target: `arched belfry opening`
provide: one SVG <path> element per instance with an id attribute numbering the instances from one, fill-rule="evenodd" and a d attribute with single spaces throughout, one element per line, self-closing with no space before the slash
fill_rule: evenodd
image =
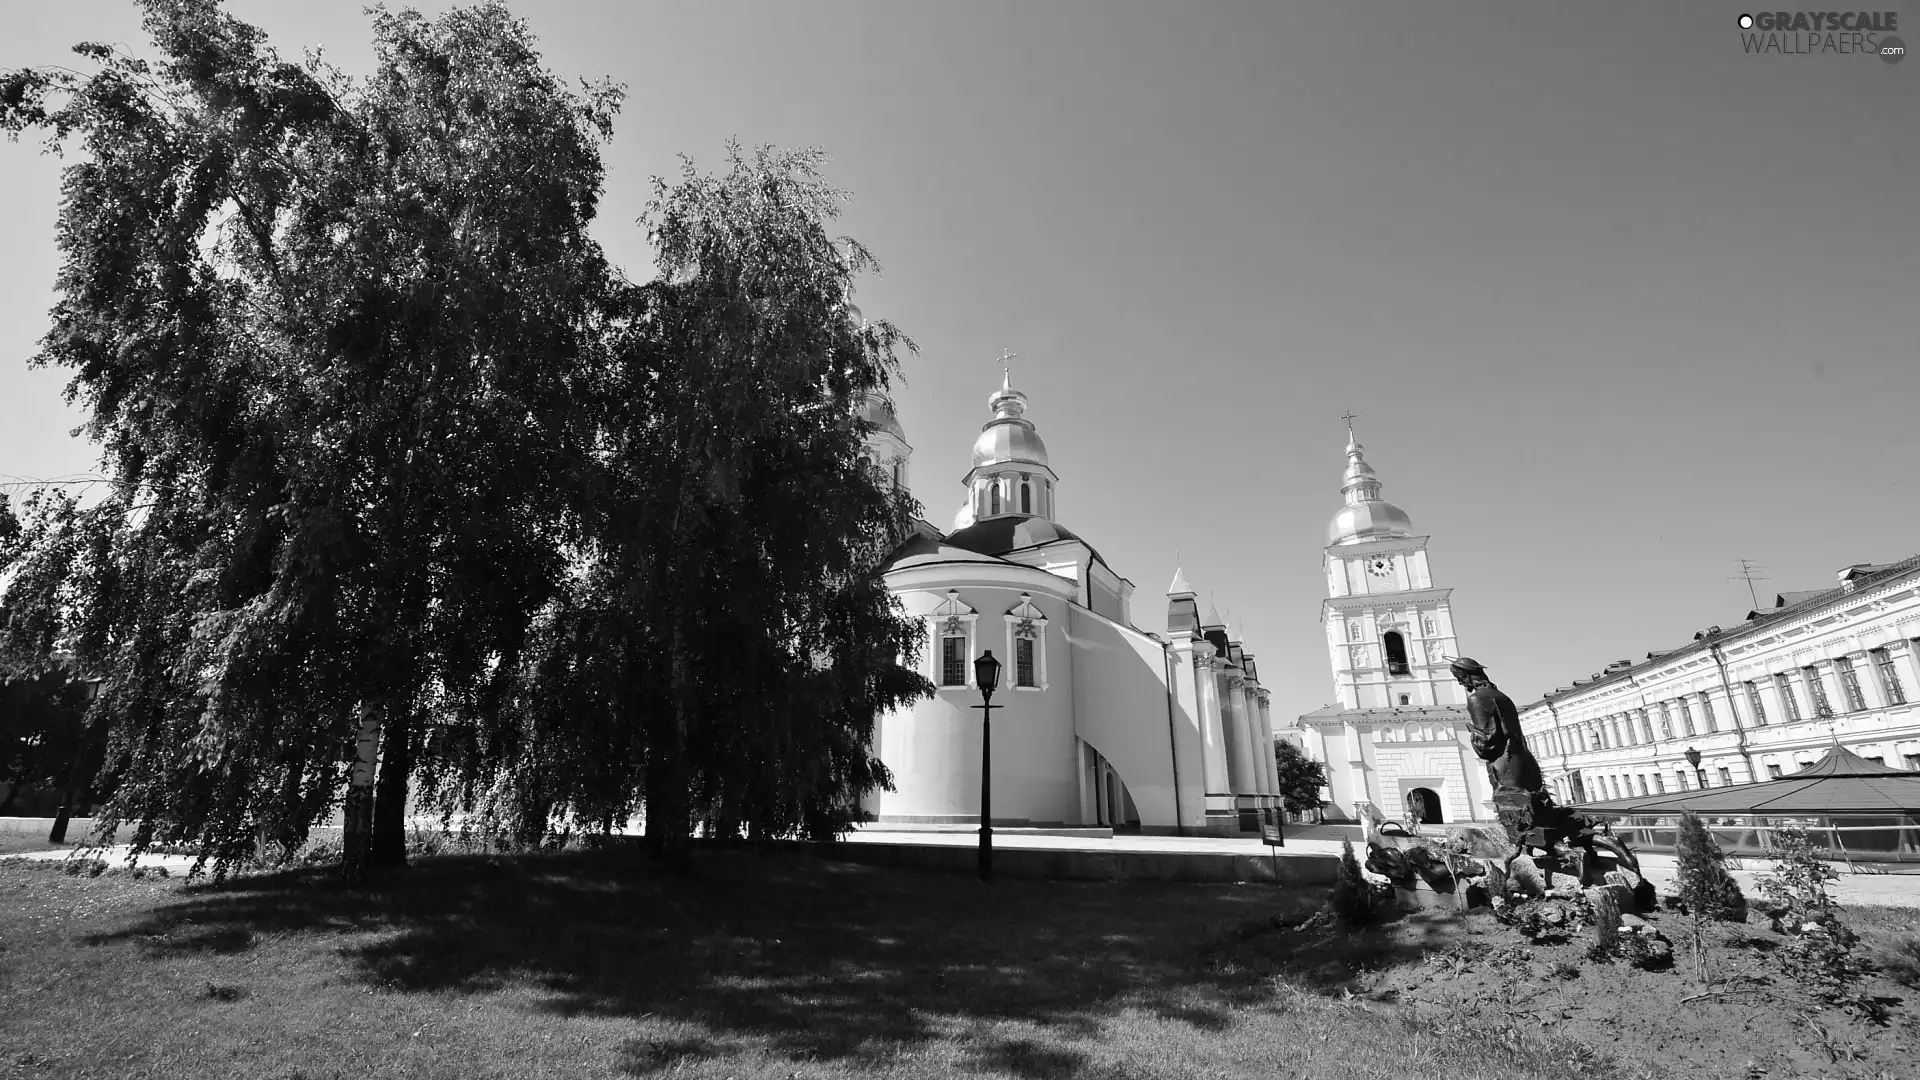
<path id="1" fill-rule="evenodd" d="M 1387 631 L 1383 636 L 1383 645 L 1386 656 L 1387 671 L 1390 676 L 1406 676 L 1410 674 L 1410 668 L 1406 643 L 1402 634 L 1397 631 Z"/>

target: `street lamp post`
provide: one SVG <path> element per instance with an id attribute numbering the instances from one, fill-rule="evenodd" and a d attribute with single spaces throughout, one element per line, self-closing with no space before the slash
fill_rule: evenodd
<path id="1" fill-rule="evenodd" d="M 976 685 L 982 694 L 982 704 L 976 707 L 983 711 L 981 766 L 980 819 L 978 873 L 982 882 L 992 881 L 991 775 L 991 710 L 1000 707 L 992 704 L 991 699 L 997 686 L 1001 664 L 993 656 L 991 650 L 986 650 L 974 663 Z"/>
<path id="2" fill-rule="evenodd" d="M 1695 772 L 1698 784 L 1701 789 L 1707 789 L 1707 784 L 1705 770 L 1699 766 L 1703 757 L 1698 749 L 1690 746 L 1684 753 L 1684 757 Z"/>

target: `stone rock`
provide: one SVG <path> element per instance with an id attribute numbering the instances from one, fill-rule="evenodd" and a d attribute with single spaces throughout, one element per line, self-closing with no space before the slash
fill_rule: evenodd
<path id="1" fill-rule="evenodd" d="M 1463 845 L 1467 855 L 1483 859 L 1498 859 L 1502 862 L 1514 852 L 1514 846 L 1501 831 L 1475 826 L 1456 826 L 1447 831 L 1448 840 Z"/>
<path id="2" fill-rule="evenodd" d="M 1642 913 L 1654 910 L 1657 900 L 1656 891 L 1652 884 L 1635 871 L 1624 868 L 1617 868 L 1606 872 L 1604 879 L 1606 884 L 1620 886 L 1628 891 L 1629 902 L 1623 904 L 1623 911 Z"/>

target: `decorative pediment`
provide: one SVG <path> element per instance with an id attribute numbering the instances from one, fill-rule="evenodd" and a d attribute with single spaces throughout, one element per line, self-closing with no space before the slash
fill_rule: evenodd
<path id="1" fill-rule="evenodd" d="M 1044 629 L 1046 618 L 1043 612 L 1033 604 L 1030 593 L 1021 593 L 1019 602 L 1007 612 L 1006 616 L 1013 628 L 1013 633 L 1016 638 L 1036 639 Z"/>
<path id="2" fill-rule="evenodd" d="M 963 602 L 960 598 L 957 590 L 948 590 L 945 598 L 928 616 L 934 623 L 942 635 L 961 636 L 967 634 L 967 624 L 977 617 L 977 611 Z"/>

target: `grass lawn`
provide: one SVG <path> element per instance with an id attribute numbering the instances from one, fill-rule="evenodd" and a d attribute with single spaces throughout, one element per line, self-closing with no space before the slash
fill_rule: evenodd
<path id="1" fill-rule="evenodd" d="M 0 857 L 10 855 L 49 850 L 57 847 L 64 848 L 74 846 L 70 844 L 55 845 L 47 843 L 44 833 L 30 834 L 0 833 Z"/>
<path id="2" fill-rule="evenodd" d="M 0 1077 L 85 1077 L 685 1077 L 1209 1077 L 1627 1078 L 1651 1073 L 1635 1055 L 1600 1050 L 1560 1031 L 1461 1008 L 1440 1016 L 1368 998 L 1366 972 L 1404 971 L 1463 942 L 1459 919 L 1416 919 L 1294 956 L 1273 920 L 1317 901 L 1258 886 L 997 882 L 842 865 L 796 855 L 702 852 L 692 877 L 676 877 L 627 852 L 573 852 L 519 857 L 438 856 L 365 891 L 343 892 L 318 870 L 248 878 L 215 887 L 113 874 L 91 879 L 17 861 L 0 864 Z"/>

